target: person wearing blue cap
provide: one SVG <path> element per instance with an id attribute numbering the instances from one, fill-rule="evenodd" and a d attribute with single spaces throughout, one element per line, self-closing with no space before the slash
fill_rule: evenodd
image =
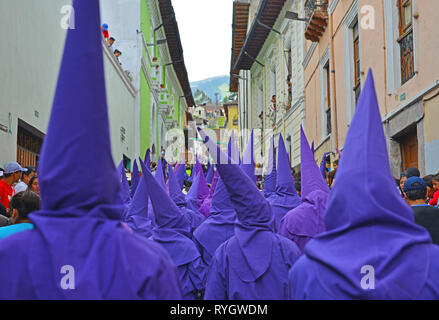
<path id="1" fill-rule="evenodd" d="M 13 185 L 19 181 L 22 175 L 22 172 L 27 172 L 28 170 L 23 168 L 16 162 L 8 162 L 4 168 L 3 178 L 0 182 L 0 202 L 5 208 L 9 208 L 9 203 L 12 197 L 15 193 L 15 189 L 14 189 Z"/>
<path id="2" fill-rule="evenodd" d="M 439 244 L 439 208 L 434 207 L 429 205 L 425 203 L 427 195 L 427 185 L 425 181 L 419 177 L 414 176 L 407 179 L 404 184 L 404 197 L 413 210 L 415 217 L 415 222 L 428 230 L 432 238 L 434 244 Z"/>
<path id="3" fill-rule="evenodd" d="M 107 39 L 109 38 L 109 28 L 108 24 L 104 23 L 101 28 L 104 38 Z"/>

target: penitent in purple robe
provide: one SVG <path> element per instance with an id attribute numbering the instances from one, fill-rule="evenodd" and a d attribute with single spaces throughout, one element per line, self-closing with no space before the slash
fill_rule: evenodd
<path id="1" fill-rule="evenodd" d="M 303 128 L 301 128 L 301 170 L 302 192 L 302 203 L 297 207 L 290 211 L 282 218 L 278 233 L 293 241 L 298 245 L 302 252 L 310 239 L 319 234 L 325 231 L 325 227 L 323 219 L 323 215 L 326 208 L 327 201 L 329 194 L 329 188 L 321 175 L 321 173 L 315 162 L 313 153 L 308 144 Z"/>
<path id="2" fill-rule="evenodd" d="M 216 250 L 220 245 L 234 235 L 234 226 L 236 218 L 236 213 L 224 184 L 219 177 L 210 207 L 210 214 L 206 221 L 197 228 L 194 233 L 194 240 L 198 247 L 206 264 L 209 265 Z M 237 152 L 229 152 L 233 157 L 232 161 L 238 163 L 239 161 Z M 231 151 L 233 146 L 233 135 L 229 141 L 228 151 Z M 219 175 L 218 169 L 215 173 Z"/>
<path id="3" fill-rule="evenodd" d="M 277 231 L 281 220 L 286 213 L 300 205 L 301 200 L 295 188 L 294 179 L 291 172 L 289 157 L 287 155 L 282 135 L 280 135 L 279 141 L 277 169 L 276 186 L 275 193 L 270 196 L 267 200 L 271 206 L 275 222 L 275 231 Z"/>
<path id="4" fill-rule="evenodd" d="M 184 195 L 182 192 L 173 170 L 171 169 L 169 172 L 169 180 L 168 178 L 169 186 L 169 192 L 171 198 L 180 210 L 182 214 L 186 217 L 191 227 L 191 233 L 206 219 L 201 213 L 195 212 L 191 210 L 186 207 L 187 203 Z"/>
<path id="5" fill-rule="evenodd" d="M 204 291 L 204 286 L 205 276 L 207 269 L 195 244 L 191 238 L 190 226 L 188 221 L 166 192 L 166 191 L 154 178 L 151 173 L 144 168 L 145 174 L 143 175 L 155 214 L 155 222 L 151 239 L 161 245 L 168 253 L 174 263 L 177 267 L 179 272 L 185 300 L 193 300 L 199 298 Z"/>
<path id="6" fill-rule="evenodd" d="M 123 201 L 120 195 L 120 176 L 114 165 L 111 151 L 107 105 L 106 101 L 99 0 L 73 0 L 73 6 L 76 20 L 75 29 L 68 30 L 62 62 L 47 133 L 45 138 L 39 165 L 39 177 L 42 200 L 42 210 L 29 215 L 36 229 L 19 233 L 0 241 L 0 265 L 2 270 L 8 270 L 8 275 L 0 277 L 0 299 L 181 299 L 181 290 L 177 270 L 165 250 L 151 241 L 130 233 L 122 224 Z"/>
<path id="7" fill-rule="evenodd" d="M 149 214 L 148 209 L 148 201 L 149 197 L 144 179 L 140 179 L 138 186 L 123 221 L 136 233 L 148 239 L 152 234 L 152 221 Z M 141 161 L 141 159 L 138 160 Z"/>
<path id="8" fill-rule="evenodd" d="M 235 235 L 221 245 L 216 251 L 209 268 L 206 286 L 205 299 L 210 300 L 222 299 L 227 300 L 249 300 L 290 299 L 290 292 L 288 282 L 288 271 L 300 255 L 300 250 L 293 242 L 273 232 L 273 218 L 270 206 L 258 189 L 255 184 L 233 160 L 231 165 L 225 164 L 217 164 L 217 168 L 224 183 L 236 212 L 238 220 L 235 224 Z M 214 154 L 222 153 L 218 146 L 214 143 L 200 130 L 201 135 L 213 158 L 215 158 Z"/>
<path id="9" fill-rule="evenodd" d="M 305 253 L 289 272 L 293 299 L 439 299 L 439 248 L 433 244 L 428 232 L 423 228 L 415 224 L 413 212 L 397 192 L 391 172 L 383 127 L 375 90 L 372 73 L 370 70 L 348 133 L 334 186 L 331 192 L 324 217 L 326 232 L 311 240 L 305 248 Z"/>

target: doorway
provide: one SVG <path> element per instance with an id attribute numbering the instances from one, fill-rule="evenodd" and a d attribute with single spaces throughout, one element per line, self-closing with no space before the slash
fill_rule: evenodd
<path id="1" fill-rule="evenodd" d="M 402 136 L 400 139 L 401 156 L 402 162 L 402 170 L 404 171 L 410 167 L 414 167 L 418 168 L 418 144 L 417 131 L 416 127 Z"/>

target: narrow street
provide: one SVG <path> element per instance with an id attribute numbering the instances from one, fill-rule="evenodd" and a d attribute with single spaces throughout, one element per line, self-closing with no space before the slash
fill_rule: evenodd
<path id="1" fill-rule="evenodd" d="M 439 38 L 437 32 L 439 1 L 432 0 L 160 0 L 0 0 L 0 32 L 4 50 L 0 50 L 0 192 L 0 268 L 8 273 L 0 279 L 0 300 L 172 300 L 174 304 L 156 305 L 160 318 L 250 316 L 271 318 L 280 311 L 271 300 L 439 300 L 439 288 L 439 205 Z M 240 304 L 212 304 L 228 300 L 245 302 Z"/>

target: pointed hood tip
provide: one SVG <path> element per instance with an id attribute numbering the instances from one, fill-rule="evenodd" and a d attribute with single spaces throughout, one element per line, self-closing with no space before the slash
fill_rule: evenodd
<path id="1" fill-rule="evenodd" d="M 298 196 L 295 188 L 295 184 L 294 179 L 292 175 L 289 157 L 286 150 L 282 134 L 280 134 L 279 138 L 278 157 L 276 174 L 276 192 L 283 194 L 288 194 Z"/>
<path id="2" fill-rule="evenodd" d="M 168 172 L 169 180 L 168 178 L 169 186 L 169 193 L 171 198 L 175 203 L 178 206 L 186 206 L 186 200 L 184 195 L 182 192 L 176 177 L 173 170 L 171 168 Z"/>
<path id="3" fill-rule="evenodd" d="M 309 144 L 302 126 L 301 126 L 300 130 L 301 134 L 301 166 L 302 198 L 306 198 L 308 195 L 314 191 L 319 190 L 328 194 L 329 192 L 329 188 L 323 178 L 319 169 L 316 164 L 314 159 L 314 155 L 312 151 L 309 147 Z"/>
<path id="4" fill-rule="evenodd" d="M 90 205 L 90 199 L 95 199 L 97 205 L 109 204 L 120 205 L 120 199 L 118 195 L 120 188 L 111 152 L 110 134 L 106 95 L 102 46 L 100 27 L 100 13 L 98 1 L 74 1 L 73 5 L 76 16 L 76 28 L 68 30 L 47 132 L 43 145 L 38 169 L 39 175 L 43 209 L 55 211 L 70 207 L 79 207 L 83 204 Z M 80 167 L 83 179 L 79 179 L 76 172 L 69 173 L 73 167 Z M 101 192 L 103 185 L 107 189 L 106 193 Z M 92 164 L 88 159 L 93 159 Z M 108 171 L 106 175 L 101 174 Z M 98 150 L 95 146 L 100 146 Z"/>
<path id="5" fill-rule="evenodd" d="M 153 208 L 155 217 L 156 227 L 161 228 L 185 228 L 186 226 L 183 222 L 184 218 L 181 214 L 179 209 L 174 202 L 153 175 L 146 168 L 142 162 L 142 168 L 145 172 L 143 175 Z"/>
<path id="6" fill-rule="evenodd" d="M 222 163 L 216 165 L 222 181 L 226 187 L 234 206 L 240 220 L 248 222 L 255 221 L 263 221 L 271 224 L 272 216 L 270 207 L 253 182 L 241 168 L 237 165 L 220 164 Z M 211 155 L 215 154 L 215 151 L 225 158 L 226 157 L 218 146 L 210 140 L 206 134 L 202 131 L 200 132 Z"/>

